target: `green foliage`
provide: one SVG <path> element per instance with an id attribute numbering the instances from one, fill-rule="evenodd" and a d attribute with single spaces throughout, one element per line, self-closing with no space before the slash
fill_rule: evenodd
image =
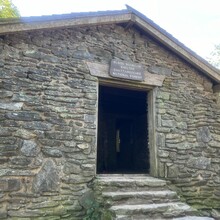
<path id="1" fill-rule="evenodd" d="M 89 192 L 84 193 L 80 200 L 80 204 L 86 209 L 86 217 L 83 218 L 83 220 L 112 220 L 113 218 L 113 214 L 105 207 L 104 206 L 104 202 L 102 201 L 97 201 L 97 195 L 93 194 L 95 193 L 91 191 L 87 191 Z"/>
<path id="2" fill-rule="evenodd" d="M 19 12 L 17 8 L 11 1 L 12 0 L 0 0 L 0 18 L 16 18 L 20 17 L 20 16 Z"/>
<path id="3" fill-rule="evenodd" d="M 215 45 L 215 49 L 211 52 L 210 57 L 209 56 L 208 60 L 210 63 L 211 64 L 217 68 L 220 69 L 220 43 L 219 45 Z"/>
<path id="4" fill-rule="evenodd" d="M 91 208 L 87 210 L 87 216 L 82 220 L 111 220 L 113 219 L 112 214 L 111 212 L 107 210 L 102 207 L 103 206 L 95 202 L 92 207 L 89 207 Z"/>

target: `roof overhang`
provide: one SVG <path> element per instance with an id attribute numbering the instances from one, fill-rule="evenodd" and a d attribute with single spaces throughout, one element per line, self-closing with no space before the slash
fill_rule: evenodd
<path id="1" fill-rule="evenodd" d="M 26 31 L 30 31 L 48 29 L 66 28 L 71 27 L 79 26 L 98 25 L 106 24 L 121 23 L 127 22 L 131 20 L 132 14 L 126 10 L 122 10 L 120 11 L 109 11 L 105 13 L 95 13 L 97 12 L 91 13 L 74 13 L 67 15 L 56 15 L 36 17 L 32 17 L 22 18 L 18 20 L 7 20 L 2 23 L 0 19 L 0 35 L 4 34 L 8 34 L 16 32 Z M 122 13 L 115 13 L 120 12 Z"/>
<path id="2" fill-rule="evenodd" d="M 129 6 L 127 6 L 127 10 L 111 11 L 98 12 L 80 13 L 75 13 L 64 15 L 58 15 L 35 17 L 22 18 L 18 20 L 0 20 L 0 35 L 11 34 L 17 32 L 50 29 L 64 28 L 81 26 L 96 25 L 110 24 L 121 23 L 131 23 L 136 25 L 140 28 L 146 33 L 150 35 L 172 51 L 178 55 L 213 80 L 215 84 L 220 84 L 220 71 L 211 65 L 205 60 L 192 51 L 163 29 L 157 25 L 151 20 L 145 16 Z"/>

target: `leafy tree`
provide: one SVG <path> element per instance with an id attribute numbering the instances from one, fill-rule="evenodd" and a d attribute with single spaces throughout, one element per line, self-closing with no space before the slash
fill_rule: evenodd
<path id="1" fill-rule="evenodd" d="M 213 51 L 211 53 L 209 58 L 208 59 L 209 63 L 216 67 L 216 68 L 220 69 L 220 44 L 216 45 L 215 46 L 215 47 Z"/>
<path id="2" fill-rule="evenodd" d="M 0 18 L 15 18 L 20 17 L 19 11 L 18 11 L 17 7 L 13 4 L 11 0 L 0 0 Z"/>

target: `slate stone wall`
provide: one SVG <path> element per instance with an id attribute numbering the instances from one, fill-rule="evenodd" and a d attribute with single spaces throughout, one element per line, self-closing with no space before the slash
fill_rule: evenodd
<path id="1" fill-rule="evenodd" d="M 219 164 L 220 160 L 220 122 L 219 118 L 220 114 L 218 102 L 215 95 L 212 90 L 212 83 L 208 80 L 200 75 L 182 66 L 178 66 L 178 68 L 174 67 L 170 74 L 166 79 L 162 88 L 158 90 L 157 103 L 157 142 L 160 165 L 160 176 L 170 179 L 175 185 L 188 203 L 200 208 L 220 208 L 220 202 L 219 195 L 220 191 L 220 180 L 219 176 L 220 168 Z M 157 68 L 151 70 L 157 72 Z"/>
<path id="2" fill-rule="evenodd" d="M 0 175 L 0 219 L 23 219 L 82 219 L 86 212 L 86 199 L 85 194 L 88 190 L 88 185 L 95 175 L 96 159 L 97 99 L 98 78 L 90 76 L 85 60 L 108 64 L 112 58 L 142 63 L 145 69 L 152 73 L 165 74 L 166 78 L 162 88 L 157 88 L 157 134 L 158 158 L 160 167 L 159 176 L 172 180 L 191 204 L 212 204 L 219 204 L 220 185 L 219 168 L 220 157 L 219 150 L 220 131 L 219 126 L 219 108 L 216 103 L 211 81 L 150 38 L 142 34 L 133 28 L 126 30 L 121 26 L 108 25 L 70 29 L 37 31 L 28 33 L 19 33 L 0 37 Z"/>
<path id="3" fill-rule="evenodd" d="M 81 34 L 79 30 L 73 31 L 61 30 L 61 31 L 25 33 L 1 37 L 0 46 L 0 87 L 1 91 L 0 112 L 0 193 L 0 219 L 7 217 L 11 219 L 33 219 L 82 219 L 85 214 L 85 210 L 79 202 L 82 195 L 87 189 L 87 184 L 95 175 L 96 136 L 97 79 L 91 76 L 81 57 L 82 52 L 80 48 L 84 47 L 77 40 Z"/>

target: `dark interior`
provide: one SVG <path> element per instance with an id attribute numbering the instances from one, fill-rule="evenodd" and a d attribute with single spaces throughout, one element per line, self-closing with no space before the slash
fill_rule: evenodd
<path id="1" fill-rule="evenodd" d="M 149 161 L 148 138 L 147 106 L 147 91 L 138 91 L 105 86 L 99 86 L 99 108 L 98 131 L 98 141 L 97 164 L 97 173 L 128 173 L 149 173 Z"/>

